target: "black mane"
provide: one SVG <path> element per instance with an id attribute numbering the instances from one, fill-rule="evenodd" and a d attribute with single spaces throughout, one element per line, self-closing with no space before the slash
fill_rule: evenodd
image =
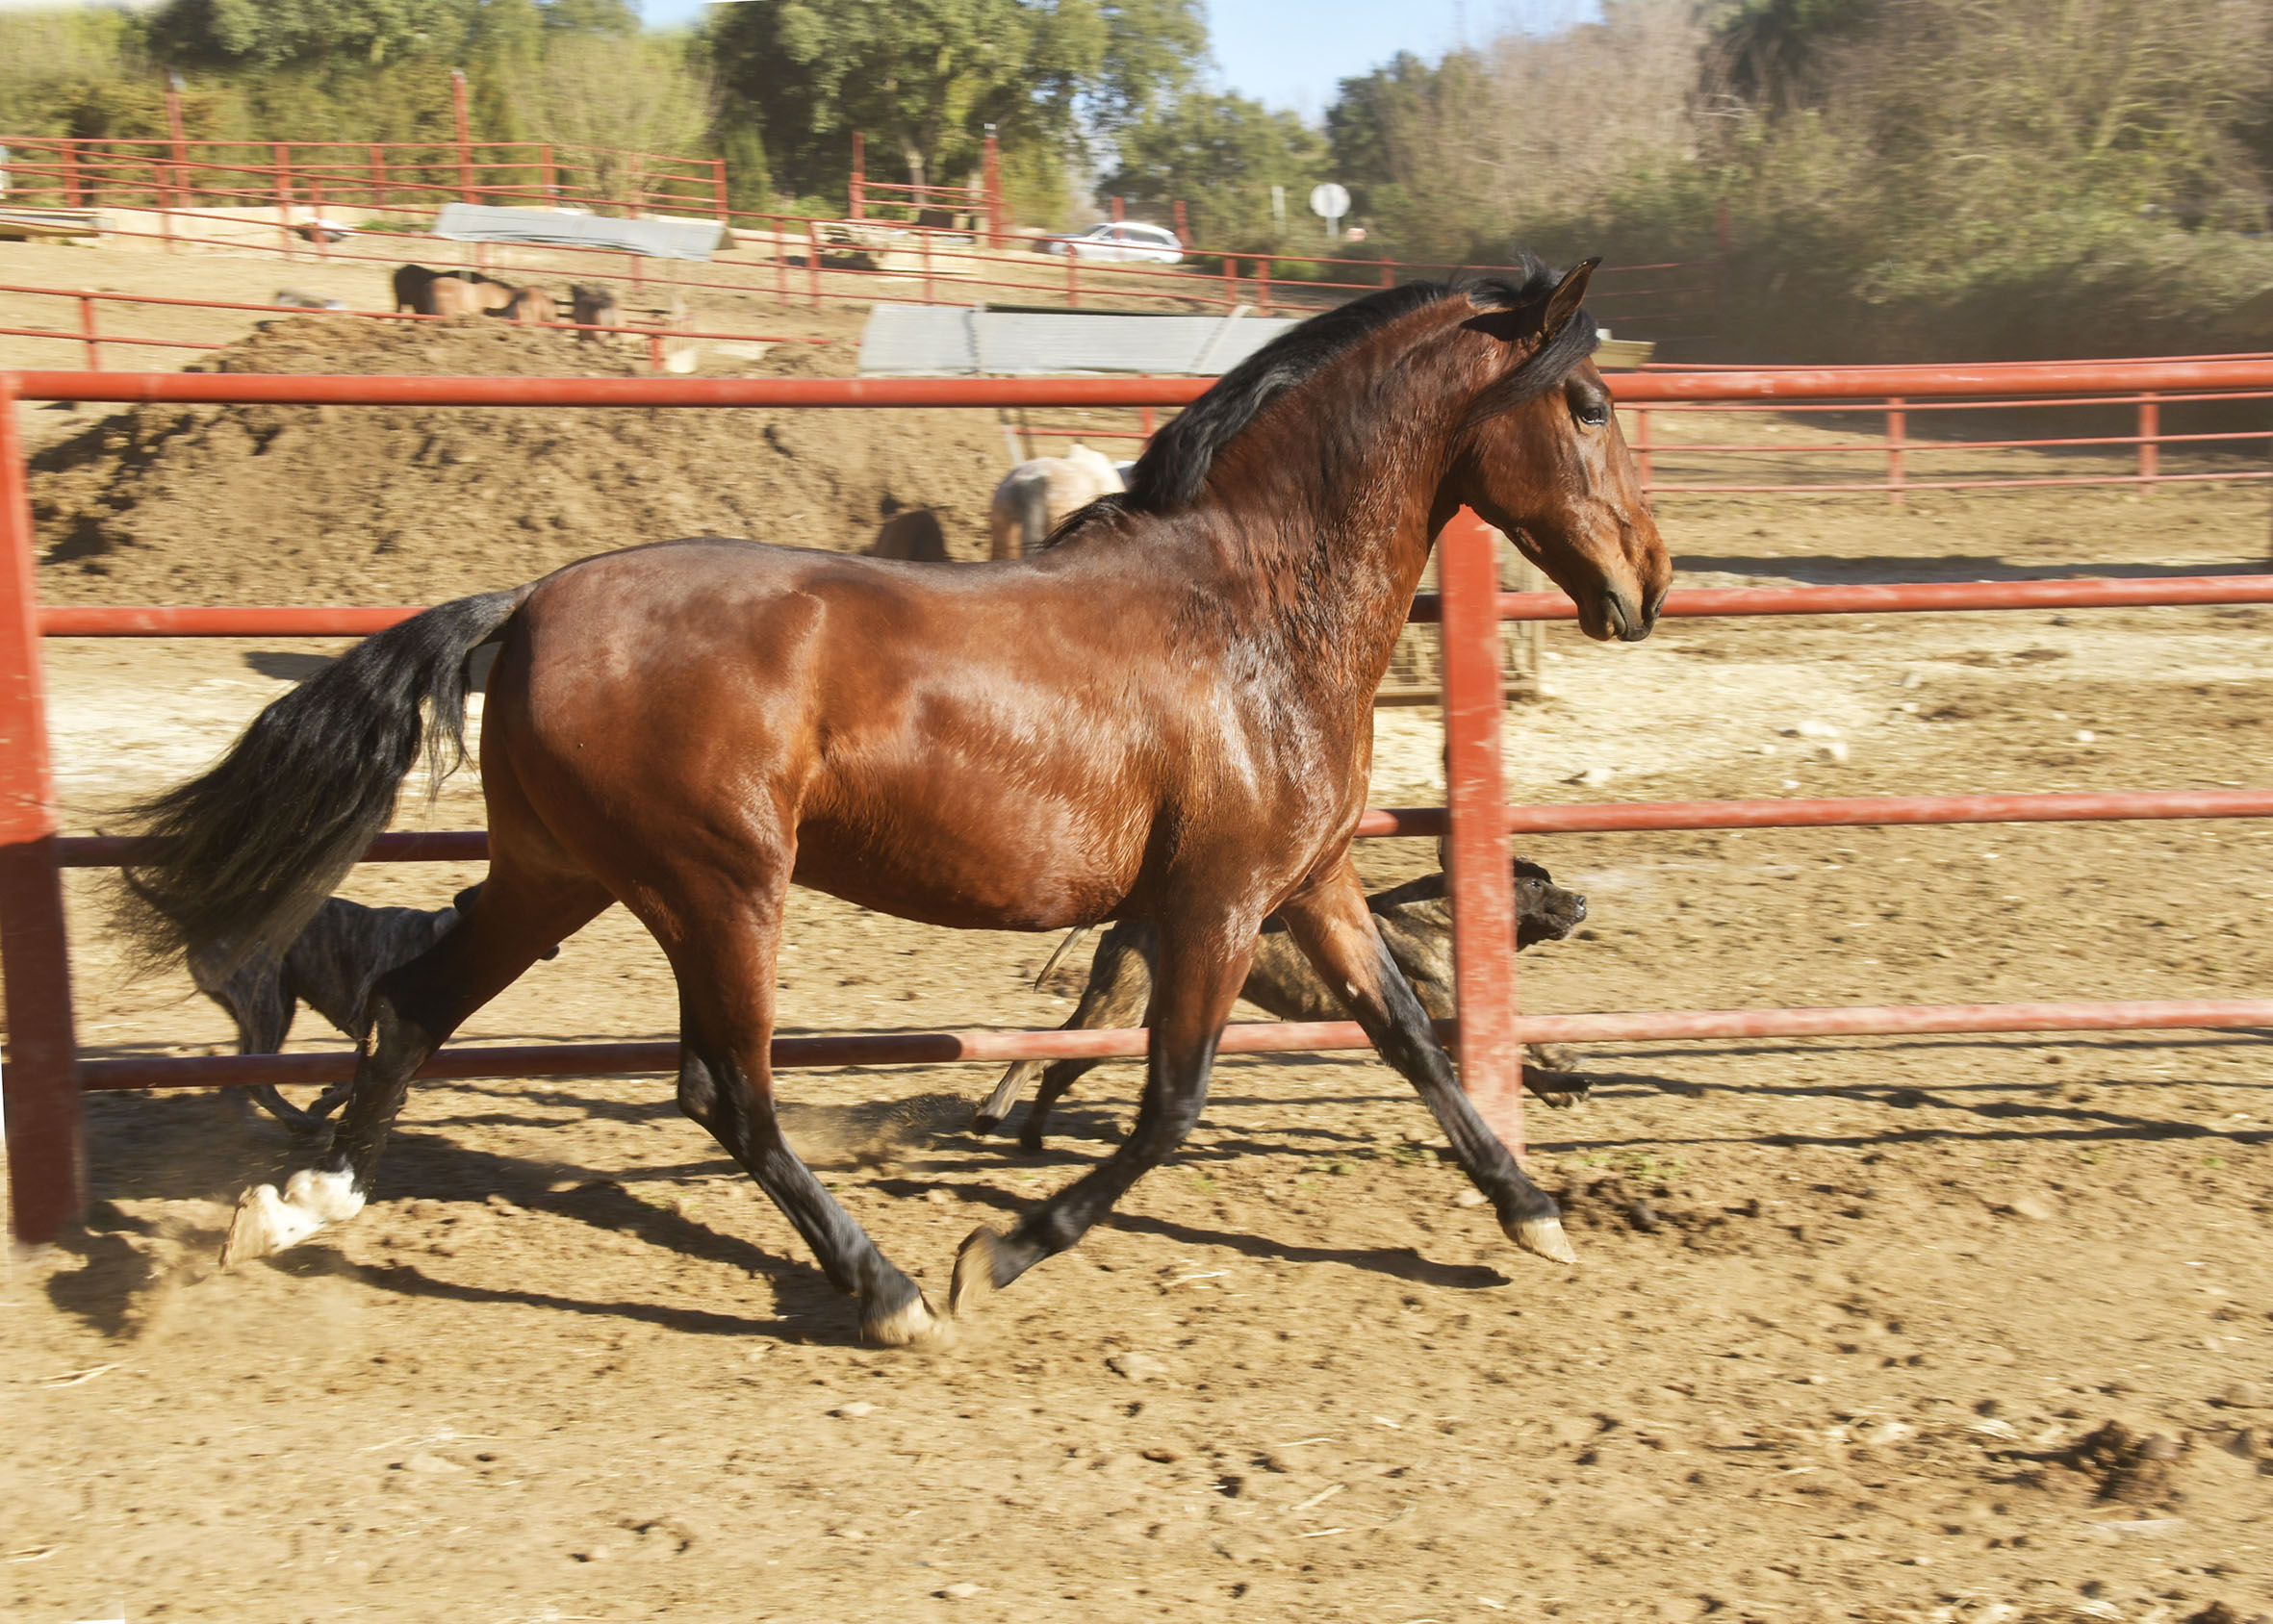
<path id="1" fill-rule="evenodd" d="M 1313 317 L 1275 339 L 1228 372 L 1153 438 L 1132 470 L 1120 505 L 1136 511 L 1163 512 L 1186 506 L 1197 497 L 1217 452 L 1241 432 L 1271 400 L 1299 384 L 1341 352 L 1394 321 L 1450 297 L 1464 297 L 1478 311 L 1514 309 L 1545 298 L 1560 282 L 1560 274 L 1527 253 L 1520 255 L 1521 280 L 1492 278 L 1458 284 L 1417 282 L 1387 289 Z M 1596 333 L 1591 319 L 1582 309 L 1493 392 L 1495 404 L 1508 406 L 1550 387 L 1595 348 Z"/>

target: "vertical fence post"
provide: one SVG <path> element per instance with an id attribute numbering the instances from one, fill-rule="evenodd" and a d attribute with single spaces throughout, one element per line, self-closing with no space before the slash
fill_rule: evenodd
<path id="1" fill-rule="evenodd" d="M 1643 493 L 1647 495 L 1654 482 L 1652 450 L 1653 446 L 1650 412 L 1646 406 L 1634 409 L 1635 430 L 1632 446 L 1636 459 Z"/>
<path id="2" fill-rule="evenodd" d="M 1905 443 L 1906 421 L 1903 397 L 1892 397 L 1886 416 L 1886 433 L 1888 452 L 1888 481 L 1890 505 L 1900 507 L 1904 505 L 1904 478 L 1903 446 Z"/>
<path id="3" fill-rule="evenodd" d="M 935 302 L 933 281 L 933 266 L 932 247 L 932 232 L 928 229 L 918 227 L 921 264 L 922 300 L 928 305 Z"/>
<path id="4" fill-rule="evenodd" d="M 787 240 L 786 219 L 779 216 L 771 217 L 773 247 L 776 268 L 776 289 L 778 300 L 785 311 L 790 295 L 787 269 Z"/>
<path id="5" fill-rule="evenodd" d="M 181 98 L 184 83 L 179 73 L 168 73 L 165 97 L 165 110 L 168 130 L 169 155 L 173 172 L 172 179 L 177 187 L 187 165 L 186 126 Z M 181 207 L 181 200 L 177 194 L 172 206 Z"/>
<path id="6" fill-rule="evenodd" d="M 369 150 L 369 159 L 372 191 L 372 206 L 381 209 L 389 207 L 390 189 L 384 148 L 380 143 L 370 143 Z"/>
<path id="7" fill-rule="evenodd" d="M 1512 884 L 1506 829 L 1500 740 L 1503 704 L 1497 591 L 1496 534 L 1465 508 L 1443 527 L 1437 551 L 1442 596 L 1441 638 L 1449 823 L 1449 865 L 1461 1080 L 1481 1116 L 1515 1155 L 1523 1155 L 1521 1055 L 1515 1034 L 1516 1003 Z"/>
<path id="8" fill-rule="evenodd" d="M 849 216 L 852 220 L 858 221 L 865 218 L 865 150 L 864 134 L 856 130 L 852 135 L 853 159 L 849 196 Z"/>
<path id="9" fill-rule="evenodd" d="M 992 124 L 987 127 L 983 149 L 982 183 L 982 207 L 984 218 L 987 244 L 991 247 L 1000 247 L 1009 225 L 1006 216 L 1000 165 L 999 141 Z"/>
<path id="10" fill-rule="evenodd" d="M 96 301 L 90 292 L 83 290 L 78 296 L 81 331 L 89 370 L 101 370 Z"/>
<path id="11" fill-rule="evenodd" d="M 281 142 L 272 143 L 274 198 L 278 213 L 283 256 L 288 260 L 293 259 L 292 212 L 292 190 L 290 181 L 290 158 L 288 144 Z"/>
<path id="12" fill-rule="evenodd" d="M 13 1235 L 23 1245 L 46 1244 L 82 1214 L 85 1201 L 85 1163 L 62 884 L 56 848 L 57 824 L 40 674 L 34 540 L 14 381 L 0 372 L 0 569 L 6 571 L 7 591 L 0 595 L 0 961 L 4 961 L 7 1032 L 0 1085 L 4 1100 Z"/>
<path id="13" fill-rule="evenodd" d="M 727 173 L 724 158 L 711 160 L 711 175 L 714 205 L 718 218 L 724 224 L 730 223 L 730 215 Z"/>
<path id="14" fill-rule="evenodd" d="M 1227 311 L 1236 310 L 1239 302 L 1239 292 L 1237 273 L 1237 261 L 1233 256 L 1225 255 L 1222 261 L 1222 271 L 1224 283 L 1224 303 Z"/>
<path id="15" fill-rule="evenodd" d="M 1259 259 L 1256 263 L 1257 295 L 1257 310 L 1260 315 L 1268 316 L 1270 311 L 1271 263 L 1268 259 Z"/>
<path id="16" fill-rule="evenodd" d="M 453 69 L 451 73 L 451 95 L 461 200 L 470 203 L 477 201 L 472 168 L 467 80 L 464 71 Z"/>
<path id="17" fill-rule="evenodd" d="M 816 223 L 808 218 L 805 223 L 807 242 L 806 260 L 811 307 L 817 310 L 822 306 L 821 247 Z"/>
<path id="18" fill-rule="evenodd" d="M 67 209 L 78 209 L 82 203 L 82 191 L 78 170 L 75 140 L 66 140 L 60 143 Z"/>
<path id="19" fill-rule="evenodd" d="M 1173 229 L 1180 242 L 1188 244 L 1188 228 L 1187 205 L 1183 199 L 1175 199 L 1172 204 Z"/>
<path id="20" fill-rule="evenodd" d="M 1066 266 L 1066 294 L 1069 309 L 1079 309 L 1079 294 L 1078 272 L 1079 256 L 1074 242 L 1068 241 L 1064 245 L 1064 255 Z"/>
<path id="21" fill-rule="evenodd" d="M 2157 484 L 2158 473 L 2159 396 L 2147 392 L 2140 396 L 2138 411 L 2138 476 L 2143 487 L 2151 489 Z"/>
<path id="22" fill-rule="evenodd" d="M 1122 222 L 1125 217 L 1125 199 L 1119 195 L 1115 195 L 1111 198 L 1111 217 L 1113 222 Z"/>
<path id="23" fill-rule="evenodd" d="M 549 208 L 554 204 L 557 186 L 557 175 L 552 145 L 548 143 L 541 147 L 541 196 L 542 206 Z"/>

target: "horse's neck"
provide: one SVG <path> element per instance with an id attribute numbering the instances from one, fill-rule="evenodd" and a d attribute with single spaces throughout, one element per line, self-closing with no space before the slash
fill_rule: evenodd
<path id="1" fill-rule="evenodd" d="M 1245 447 L 1236 441 L 1217 461 L 1224 477 L 1210 484 L 1225 496 L 1216 526 L 1224 596 L 1251 607 L 1255 632 L 1282 639 L 1318 685 L 1370 695 L 1382 678 L 1428 559 L 1439 491 L 1444 481 L 1456 393 L 1413 379 L 1414 400 L 1390 409 L 1368 400 L 1366 412 L 1385 427 L 1363 440 L 1353 439 L 1333 408 L 1303 410 L 1296 421 Z"/>

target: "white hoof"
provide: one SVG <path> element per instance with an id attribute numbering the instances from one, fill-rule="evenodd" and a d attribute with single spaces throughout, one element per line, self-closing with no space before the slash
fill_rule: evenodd
<path id="1" fill-rule="evenodd" d="M 1558 1216 L 1549 1215 L 1502 1223 L 1504 1231 L 1521 1249 L 1559 1263 L 1576 1264 L 1577 1256 L 1563 1229 Z"/>
<path id="2" fill-rule="evenodd" d="M 358 1214 L 365 1201 L 347 1173 L 302 1170 L 291 1176 L 281 1195 L 274 1185 L 265 1184 L 248 1189 L 242 1196 L 219 1261 L 223 1270 L 303 1243 L 329 1223 L 342 1222 Z"/>
<path id="3" fill-rule="evenodd" d="M 888 1315 L 862 1323 L 862 1332 L 870 1341 L 884 1346 L 934 1349 L 947 1346 L 955 1340 L 955 1329 L 953 1323 L 934 1314 L 926 1299 L 919 1294 L 901 1308 Z"/>
<path id="4" fill-rule="evenodd" d="M 995 1255 L 1002 1237 L 983 1224 L 969 1234 L 959 1248 L 953 1275 L 950 1297 L 950 1314 L 958 1319 L 973 1311 L 995 1291 L 994 1275 Z"/>

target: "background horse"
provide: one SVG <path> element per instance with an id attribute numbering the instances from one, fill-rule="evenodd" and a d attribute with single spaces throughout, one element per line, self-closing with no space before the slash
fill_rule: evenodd
<path id="1" fill-rule="evenodd" d="M 1048 537 L 1072 514 L 1104 496 L 1124 491 L 1123 475 L 1111 461 L 1088 446 L 1076 442 L 1062 456 L 1034 458 L 1017 465 L 996 487 L 989 509 L 990 556 L 997 560 L 1029 556 L 1041 550 Z"/>
<path id="2" fill-rule="evenodd" d="M 272 1253 L 359 1210 L 413 1073 L 460 1025 L 549 949 L 619 900 L 651 931 L 673 966 L 680 1000 L 679 1100 L 780 1206 L 878 1342 L 934 1342 L 951 1329 L 794 1154 L 779 1129 L 770 1055 L 783 904 L 792 882 L 920 922 L 1043 931 L 1111 918 L 1149 919 L 1159 933 L 1145 1087 L 1133 1129 L 1109 1157 L 1029 1212 L 1008 1234 L 978 1229 L 958 1255 L 950 1308 L 958 1313 L 1077 1239 L 1183 1140 L 1202 1110 L 1217 1043 L 1266 917 L 1276 914 L 1390 1063 L 1415 1084 L 1517 1244 L 1569 1261 L 1558 1212 L 1467 1101 L 1419 1001 L 1385 951 L 1348 852 L 1369 784 L 1372 701 L 1440 528 L 1464 502 L 1508 533 L 1573 599 L 1590 637 L 1640 640 L 1652 626 L 1672 571 L 1597 371 L 1582 296 L 1592 262 L 1560 279 L 1532 263 L 1524 281 L 1390 289 L 1312 318 L 1235 368 L 1153 440 L 1125 495 L 1093 503 L 1039 556 L 954 570 L 708 538 L 585 559 L 531 585 L 443 604 L 370 639 L 264 711 L 216 768 L 142 808 L 151 857 L 127 871 L 134 922 L 152 950 L 260 952 L 291 939 L 386 825 L 422 740 L 438 775 L 459 751 L 470 652 L 496 642 L 481 745 L 492 861 L 479 900 L 429 952 L 382 977 L 370 1000 L 371 1034 L 332 1143 L 314 1165 L 243 1197 L 224 1259 Z"/>

